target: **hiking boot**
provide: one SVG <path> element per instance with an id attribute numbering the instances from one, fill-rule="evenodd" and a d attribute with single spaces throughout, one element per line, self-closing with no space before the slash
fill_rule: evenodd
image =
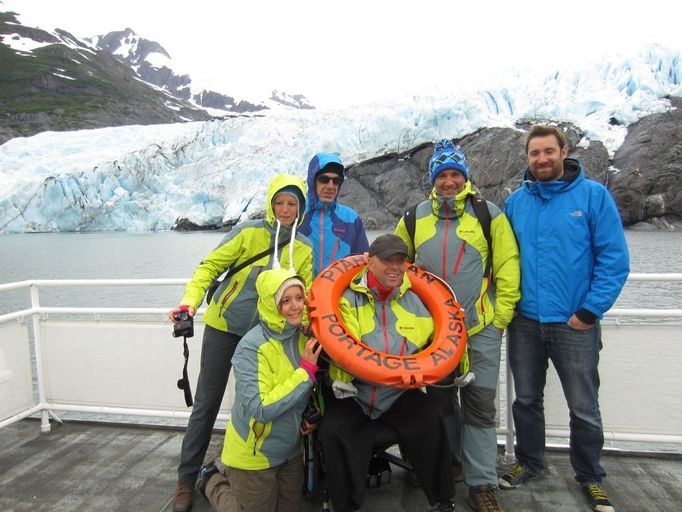
<path id="1" fill-rule="evenodd" d="M 604 489 L 600 483 L 593 482 L 591 483 L 584 483 L 580 485 L 587 496 L 592 510 L 599 512 L 615 512 L 615 508 L 611 505 L 607 495 L 604 490 Z"/>
<path id="2" fill-rule="evenodd" d="M 518 488 L 526 481 L 539 477 L 542 473 L 542 471 L 536 474 L 533 474 L 527 471 L 525 467 L 517 463 L 514 464 L 499 478 L 498 483 L 500 489 L 507 490 Z"/>
<path id="3" fill-rule="evenodd" d="M 215 474 L 219 472 L 219 470 L 216 466 L 215 462 L 211 461 L 200 469 L 196 483 L 196 487 L 199 492 L 205 497 L 206 497 L 205 491 L 206 485 L 211 477 Z"/>
<path id="4" fill-rule="evenodd" d="M 503 510 L 497 501 L 493 493 L 492 487 L 489 485 L 481 485 L 483 486 L 470 487 L 468 502 L 473 509 L 479 512 L 503 512 Z"/>
<path id="5" fill-rule="evenodd" d="M 462 482 L 464 481 L 463 468 L 461 464 L 453 464 L 452 468 L 453 472 L 453 482 L 455 483 Z"/>
<path id="6" fill-rule="evenodd" d="M 185 481 L 178 481 L 177 484 L 175 494 L 172 500 L 172 508 L 173 512 L 190 512 L 192 508 L 193 498 L 194 486 Z"/>

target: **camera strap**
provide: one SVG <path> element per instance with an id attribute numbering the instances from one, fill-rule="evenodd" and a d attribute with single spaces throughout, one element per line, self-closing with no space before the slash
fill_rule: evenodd
<path id="1" fill-rule="evenodd" d="M 187 407 L 191 407 L 193 405 L 193 401 L 187 369 L 189 357 L 189 348 L 187 342 L 187 337 L 183 335 L 183 350 L 184 360 L 183 374 L 182 378 L 177 381 L 177 387 L 183 391 L 185 400 Z"/>

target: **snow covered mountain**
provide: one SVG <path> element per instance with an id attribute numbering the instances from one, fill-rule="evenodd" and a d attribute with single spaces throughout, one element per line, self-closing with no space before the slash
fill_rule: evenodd
<path id="1" fill-rule="evenodd" d="M 273 91 L 271 97 L 250 101 L 233 97 L 197 86 L 188 75 L 175 72 L 172 60 L 160 44 L 140 38 L 129 29 L 88 40 L 79 38 L 61 29 L 47 30 L 23 25 L 14 12 L 6 11 L 0 1 L 0 113 L 0 143 L 19 136 L 28 136 L 48 130 L 62 131 L 132 124 L 150 124 L 192 121 L 258 111 L 281 109 L 308 109 L 313 108 L 303 95 L 290 95 Z"/>
<path id="2" fill-rule="evenodd" d="M 512 78 L 506 86 L 482 91 L 457 91 L 445 96 L 413 97 L 389 104 L 371 104 L 347 110 L 287 110 L 270 113 L 266 116 L 235 117 L 224 120 L 148 127 L 123 127 L 62 133 L 44 133 L 25 139 L 13 139 L 0 147 L 0 233 L 105 230 L 168 230 L 181 218 L 198 225 L 213 225 L 238 219 L 262 209 L 267 184 L 275 173 L 286 172 L 305 177 L 308 159 L 317 151 L 338 151 L 348 165 L 389 153 L 400 153 L 418 145 L 444 137 L 458 138 L 484 127 L 515 128 L 517 121 L 550 120 L 574 123 L 585 134 L 580 146 L 596 140 L 603 142 L 611 157 L 624 141 L 629 125 L 650 114 L 663 112 L 671 108 L 668 97 L 682 97 L 682 64 L 679 53 L 655 45 L 630 58 L 605 60 L 573 73 L 557 72 L 538 82 L 524 82 L 522 77 Z M 491 147 L 490 151 L 517 152 L 517 148 Z"/>
<path id="3" fill-rule="evenodd" d="M 14 137 L 31 135 L 47 130 L 69 130 L 128 124 L 149 124 L 211 119 L 210 115 L 203 109 L 144 82 L 127 66 L 103 51 L 65 31 L 57 29 L 49 31 L 22 25 L 13 12 L 0 12 L 0 113 L 0 143 Z"/>
<path id="4" fill-rule="evenodd" d="M 206 89 L 194 83 L 189 75 L 176 71 L 176 66 L 171 57 L 161 44 L 138 36 L 131 28 L 120 31 L 116 31 L 92 38 L 92 43 L 99 48 L 104 49 L 129 66 L 145 81 L 155 85 L 175 96 L 191 102 L 199 107 L 220 111 L 212 113 L 219 115 L 229 112 L 243 113 L 259 111 L 272 108 L 283 107 L 302 109 L 310 109 L 314 108 L 303 95 L 293 95 L 273 91 L 272 96 L 255 102 L 237 98 L 222 93 Z"/>

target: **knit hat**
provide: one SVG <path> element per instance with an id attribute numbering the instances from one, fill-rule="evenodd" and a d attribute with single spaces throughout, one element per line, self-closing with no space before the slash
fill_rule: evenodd
<path id="1" fill-rule="evenodd" d="M 313 173 L 315 178 L 316 176 L 322 173 L 334 173 L 338 175 L 342 178 L 344 178 L 345 168 L 339 155 L 335 153 L 328 153 L 322 152 L 316 154 L 310 162 L 309 165 L 309 173 Z"/>
<path id="2" fill-rule="evenodd" d="M 389 232 L 388 234 L 381 235 L 375 239 L 369 247 L 368 254 L 370 257 L 375 256 L 382 260 L 387 259 L 393 255 L 396 254 L 408 255 L 408 250 L 404 241 L 398 236 Z"/>
<path id="3" fill-rule="evenodd" d="M 286 194 L 291 195 L 295 197 L 297 201 L 298 213 L 299 211 L 298 217 L 302 219 L 303 213 L 305 210 L 305 199 L 300 189 L 294 185 L 290 185 L 284 187 L 276 192 L 272 199 L 273 205 L 277 197 L 281 194 Z"/>
<path id="4" fill-rule="evenodd" d="M 469 170 L 464 153 L 460 150 L 455 148 L 450 139 L 441 139 L 436 144 L 433 155 L 429 163 L 429 176 L 431 184 L 433 185 L 437 176 L 443 171 L 449 169 L 455 170 L 461 172 L 464 176 L 466 180 L 469 180 Z"/>
<path id="5" fill-rule="evenodd" d="M 299 277 L 295 276 L 285 280 L 278 289 L 275 294 L 275 302 L 276 306 L 279 306 L 280 301 L 285 291 L 289 288 L 293 286 L 299 286 L 305 295 L 305 285 Z"/>

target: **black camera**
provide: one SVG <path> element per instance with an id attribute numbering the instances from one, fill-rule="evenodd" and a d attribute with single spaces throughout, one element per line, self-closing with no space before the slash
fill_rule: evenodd
<path id="1" fill-rule="evenodd" d="M 316 424 L 320 422 L 322 418 L 321 414 L 312 397 L 308 402 L 304 411 L 302 415 L 302 420 L 304 420 L 310 424 Z"/>
<path id="2" fill-rule="evenodd" d="M 174 323 L 173 333 L 173 337 L 184 337 L 189 338 L 194 336 L 193 319 L 189 312 L 183 310 L 176 314 L 175 317 L 176 323 Z"/>

